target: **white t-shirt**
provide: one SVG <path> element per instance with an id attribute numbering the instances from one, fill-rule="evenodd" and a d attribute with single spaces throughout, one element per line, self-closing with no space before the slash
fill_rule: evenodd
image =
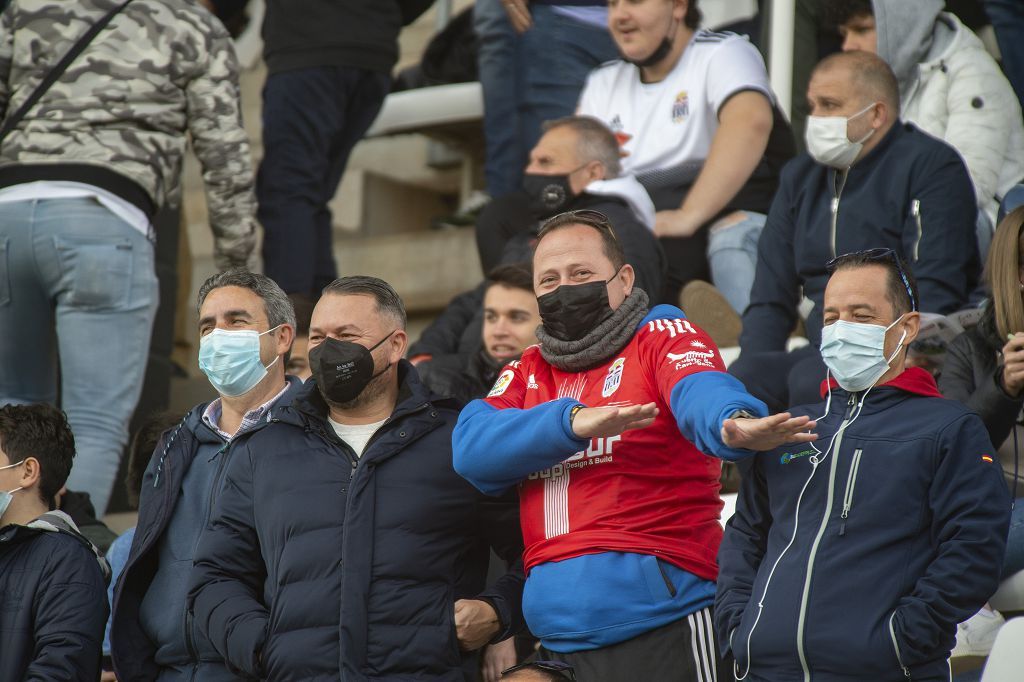
<path id="1" fill-rule="evenodd" d="M 760 54 L 744 35 L 697 30 L 675 67 L 663 81 L 648 84 L 641 81 L 639 67 L 620 60 L 608 63 L 592 71 L 581 94 L 578 113 L 598 118 L 612 129 L 627 155 L 622 160 L 624 172 L 642 176 L 654 170 L 673 169 L 690 164 L 698 171 L 709 151 L 714 136 L 719 126 L 718 112 L 731 96 L 745 90 L 761 91 L 774 102 L 765 65 Z"/>
<path id="2" fill-rule="evenodd" d="M 347 425 L 337 422 L 332 419 L 328 418 L 329 423 L 339 437 L 352 448 L 356 456 L 360 458 L 365 448 L 367 443 L 376 431 L 385 423 L 386 419 L 374 423 L 358 425 Z"/>
<path id="3" fill-rule="evenodd" d="M 10 186 L 0 189 L 0 203 L 44 199 L 93 197 L 110 212 L 152 240 L 156 240 L 150 220 L 141 209 L 117 195 L 98 187 L 83 183 L 67 181 L 35 181 Z"/>

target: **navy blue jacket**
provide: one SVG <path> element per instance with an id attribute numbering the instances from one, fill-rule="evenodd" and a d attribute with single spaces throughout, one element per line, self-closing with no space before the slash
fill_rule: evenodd
<path id="1" fill-rule="evenodd" d="M 458 414 L 452 403 L 434 398 L 420 382 L 414 368 L 403 360 L 399 366 L 400 393 L 393 414 L 371 439 L 359 459 L 327 423 L 327 407 L 312 380 L 290 406 L 274 409 L 270 425 L 253 434 L 232 458 L 221 497 L 197 551 L 190 601 L 197 623 L 232 668 L 250 676 L 275 680 L 475 680 L 475 656 L 460 653 L 454 629 L 453 604 L 459 598 L 487 598 L 495 607 L 505 628 L 496 641 L 521 626 L 522 569 L 504 575 L 490 592 L 484 592 L 490 546 L 509 562 L 521 562 L 522 544 L 516 500 L 487 498 L 456 474 L 452 467 L 451 434 Z"/>
<path id="2" fill-rule="evenodd" d="M 744 314 L 740 344 L 743 352 L 782 351 L 796 323 L 801 293 L 816 304 L 806 321 L 807 335 L 812 347 L 820 346 L 823 295 L 828 276 L 824 265 L 836 255 L 877 247 L 893 248 L 909 262 L 919 284 L 921 310 L 945 314 L 964 307 L 980 273 L 975 227 L 977 210 L 973 186 L 961 157 L 952 147 L 908 124 L 896 124 L 875 148 L 845 173 L 817 163 L 805 152 L 786 165 L 758 245 L 758 259 L 750 302 Z"/>
<path id="3" fill-rule="evenodd" d="M 100 674 L 101 647 L 108 610 L 105 577 L 91 543 L 74 531 L 71 523 L 56 521 L 61 527 L 73 529 L 66 532 L 49 527 L 31 527 L 11 524 L 0 529 L 0 681 L 97 680 Z"/>
<path id="4" fill-rule="evenodd" d="M 733 652 L 741 675 L 750 667 L 749 681 L 803 681 L 805 664 L 813 682 L 889 682 L 948 680 L 947 658 L 955 640 L 956 625 L 975 613 L 996 590 L 1009 524 L 1010 500 L 981 419 L 958 402 L 939 397 L 933 378 L 922 369 L 909 369 L 890 383 L 871 389 L 859 410 L 860 395 L 833 388 L 829 413 L 817 423 L 819 456 L 811 444 L 792 444 L 755 456 L 743 477 L 735 515 L 729 521 L 719 553 L 720 570 L 714 619 L 722 652 Z M 824 404 L 794 408 L 793 415 L 821 416 Z M 854 418 L 840 436 L 836 436 L 841 424 Z M 834 453 L 826 450 L 835 435 Z"/>
<path id="5" fill-rule="evenodd" d="M 179 643 L 159 643 L 171 650 L 163 654 L 181 662 L 177 670 L 156 664 L 157 644 L 146 634 L 141 609 L 156 576 L 160 557 L 160 541 L 178 515 L 195 518 L 194 536 L 182 540 L 193 548 L 212 511 L 212 503 L 219 494 L 227 464 L 237 447 L 265 423 L 243 433 L 226 445 L 225 440 L 201 420 L 207 404 L 203 403 L 193 408 L 176 428 L 164 433 L 143 477 L 137 526 L 129 556 L 115 588 L 111 629 L 111 654 L 119 679 L 138 681 L 143 680 L 172 679 L 234 680 L 238 677 L 229 671 L 218 654 L 196 628 L 185 606 L 188 584 L 187 574 L 181 576 L 176 583 L 166 587 L 167 594 L 155 594 L 150 597 L 166 604 L 167 618 L 178 621 L 182 639 Z M 185 496 L 182 487 L 192 463 L 201 450 L 219 460 L 209 491 L 198 491 L 192 496 Z M 288 376 L 289 388 L 274 405 L 287 405 L 302 386 L 301 380 Z M 201 509 L 186 509 L 178 503 L 186 497 L 191 500 L 209 495 L 210 502 Z M 191 566 L 193 555 L 177 557 Z"/>

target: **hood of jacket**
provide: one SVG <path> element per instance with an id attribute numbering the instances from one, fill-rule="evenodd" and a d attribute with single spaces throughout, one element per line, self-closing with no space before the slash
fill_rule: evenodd
<path id="1" fill-rule="evenodd" d="M 594 181 L 586 186 L 585 192 L 594 195 L 616 197 L 625 201 L 638 220 L 649 229 L 653 230 L 655 225 L 655 206 L 644 186 L 632 175 L 626 175 L 615 178 Z"/>
<path id="2" fill-rule="evenodd" d="M 933 376 L 927 371 L 918 367 L 912 367 L 905 370 L 891 380 L 882 384 L 878 384 L 875 388 L 889 387 L 904 392 L 924 397 L 943 397 Z M 829 376 L 828 380 L 823 380 L 821 386 L 821 394 L 824 399 L 831 390 L 843 395 L 849 395 L 846 391 L 842 389 L 833 377 Z"/>
<path id="3" fill-rule="evenodd" d="M 872 0 L 876 24 L 877 54 L 889 64 L 898 79 L 901 96 L 905 95 L 916 81 L 918 74 L 918 65 L 947 46 L 949 37 L 943 38 L 945 31 L 941 31 L 936 42 L 936 22 L 944 7 L 944 0 L 916 0 L 912 3 L 905 0 Z"/>
<path id="4" fill-rule="evenodd" d="M 10 543 L 14 544 L 25 541 L 41 533 L 63 533 L 76 539 L 91 551 L 95 557 L 103 575 L 105 583 L 109 583 L 111 576 L 111 568 L 99 549 L 81 533 L 71 517 L 59 510 L 44 513 L 26 525 L 11 525 L 3 529 L 0 533 L 0 543 Z"/>

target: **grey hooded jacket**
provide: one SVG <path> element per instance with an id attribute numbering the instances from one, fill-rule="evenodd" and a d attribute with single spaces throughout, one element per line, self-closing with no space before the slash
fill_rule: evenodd
<path id="1" fill-rule="evenodd" d="M 979 208 L 994 226 L 999 202 L 1008 190 L 1024 179 L 1024 123 L 1019 102 L 1007 80 L 978 37 L 953 15 L 942 11 L 943 0 L 873 0 L 877 30 L 877 52 L 892 68 L 899 82 L 901 98 L 901 118 L 953 146 L 963 157 L 974 185 Z"/>

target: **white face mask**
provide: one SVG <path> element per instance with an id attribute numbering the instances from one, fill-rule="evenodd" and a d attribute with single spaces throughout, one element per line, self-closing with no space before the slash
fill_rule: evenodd
<path id="1" fill-rule="evenodd" d="M 907 334 L 905 329 L 893 354 L 887 359 L 884 354 L 885 333 L 903 319 L 902 315 L 887 327 L 872 324 L 848 322 L 839 320 L 823 328 L 820 350 L 824 362 L 839 385 L 848 392 L 860 392 L 873 386 L 889 368 L 891 362 L 900 351 Z"/>
<path id="2" fill-rule="evenodd" d="M 19 487 L 9 491 L 0 491 L 0 517 L 3 516 L 10 504 L 13 498 L 12 494 L 23 489 L 23 487 Z M 20 462 L 0 467 L 0 470 L 16 467 L 24 463 L 24 459 Z"/>
<path id="3" fill-rule="evenodd" d="M 806 122 L 805 137 L 808 153 L 821 164 L 841 169 L 849 168 L 860 154 L 864 143 L 876 132 L 873 128 L 858 141 L 850 141 L 847 135 L 847 123 L 862 115 L 874 107 L 874 102 L 864 109 L 848 118 L 840 116 L 808 116 Z"/>

